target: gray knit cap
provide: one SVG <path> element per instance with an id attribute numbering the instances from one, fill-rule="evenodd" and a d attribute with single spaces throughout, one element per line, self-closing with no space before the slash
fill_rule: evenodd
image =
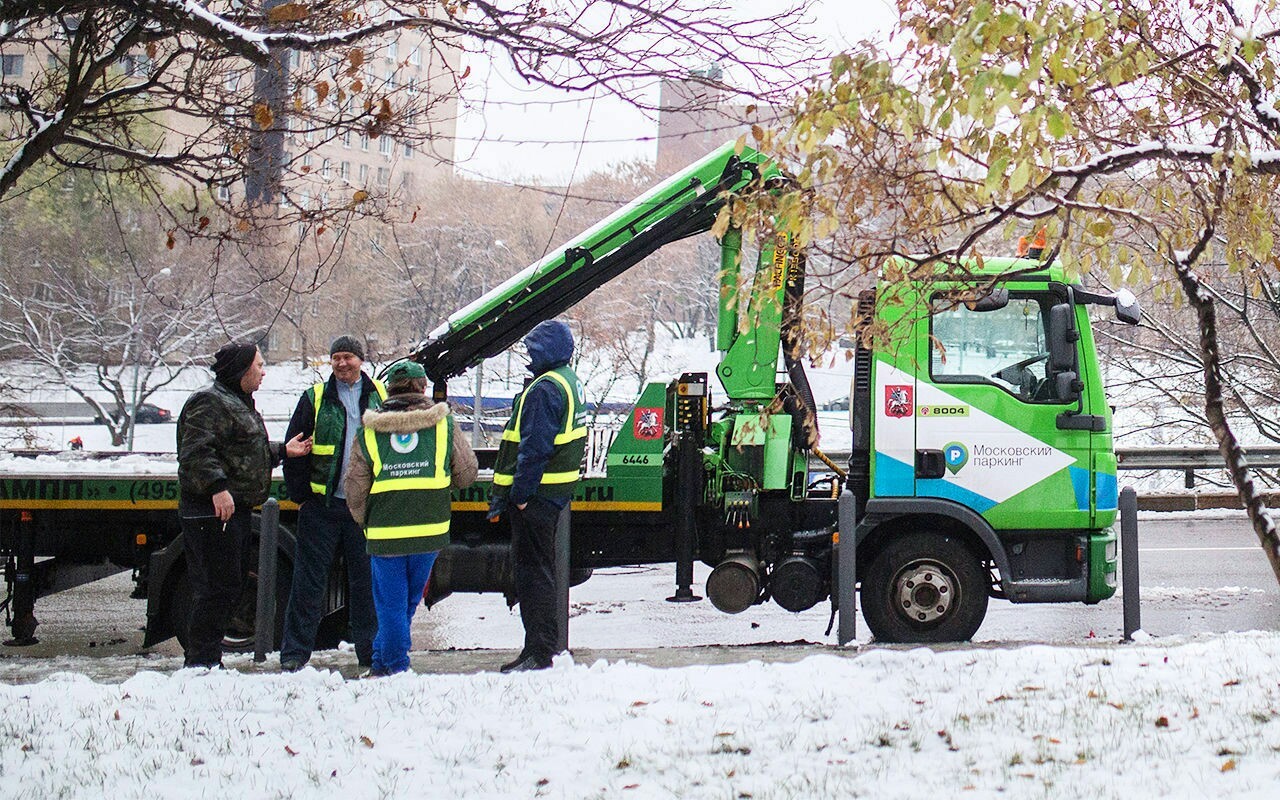
<path id="1" fill-rule="evenodd" d="M 365 361 L 365 354 L 363 345 L 356 337 L 349 335 L 342 335 L 333 340 L 330 349 L 330 355 L 340 352 L 347 352 L 356 355 L 361 361 Z"/>

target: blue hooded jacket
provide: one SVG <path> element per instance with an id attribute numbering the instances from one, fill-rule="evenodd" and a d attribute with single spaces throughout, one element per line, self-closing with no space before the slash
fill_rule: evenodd
<path id="1" fill-rule="evenodd" d="M 529 390 L 523 402 L 520 434 L 521 438 L 516 469 L 508 497 L 510 503 L 517 506 L 525 503 L 536 493 L 546 467 L 554 451 L 554 438 L 559 433 L 565 411 L 564 397 L 552 381 L 542 381 Z M 568 325 L 558 320 L 549 320 L 540 323 L 525 337 L 524 341 L 530 360 L 528 368 L 536 377 L 552 369 L 568 364 L 574 352 L 574 341 Z M 544 498 L 562 508 L 568 501 L 564 498 Z"/>

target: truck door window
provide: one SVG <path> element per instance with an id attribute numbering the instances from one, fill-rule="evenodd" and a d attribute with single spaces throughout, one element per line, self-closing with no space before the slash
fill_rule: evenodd
<path id="1" fill-rule="evenodd" d="M 1045 380 L 1048 351 L 1045 324 L 1047 317 L 1040 298 L 1014 295 L 1003 309 L 975 313 L 963 306 L 949 308 L 950 302 L 944 299 L 935 300 L 936 310 L 932 316 L 931 377 L 935 383 L 982 383 L 996 385 L 1028 402 L 1053 402 L 1052 391 Z"/>

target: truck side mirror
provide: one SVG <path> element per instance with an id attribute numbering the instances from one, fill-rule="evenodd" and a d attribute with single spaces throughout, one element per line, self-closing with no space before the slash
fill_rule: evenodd
<path id="1" fill-rule="evenodd" d="M 1115 311 L 1117 319 L 1127 324 L 1136 325 L 1141 321 L 1141 310 L 1137 298 L 1128 289 L 1123 289 L 1116 293 L 1115 306 Z"/>
<path id="2" fill-rule="evenodd" d="M 986 312 L 999 310 L 1004 308 L 1008 305 L 1009 299 L 1009 293 L 1006 287 L 993 288 L 990 293 L 970 304 L 966 304 L 969 310 L 976 312 Z"/>
<path id="3" fill-rule="evenodd" d="M 1049 374 L 1053 375 L 1067 371 L 1074 371 L 1076 364 L 1076 351 L 1075 344 L 1078 334 L 1072 326 L 1073 307 L 1068 302 L 1052 305 L 1049 311 L 1048 340 L 1049 357 L 1047 366 Z"/>

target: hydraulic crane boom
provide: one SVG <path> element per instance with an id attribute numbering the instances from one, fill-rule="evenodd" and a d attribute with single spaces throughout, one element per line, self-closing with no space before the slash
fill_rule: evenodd
<path id="1" fill-rule="evenodd" d="M 422 364 L 439 392 L 444 382 L 482 360 L 497 355 L 516 343 L 539 322 L 555 317 L 665 245 L 710 230 L 727 196 L 781 175 L 775 166 L 760 152 L 728 143 L 670 178 L 452 315 L 415 349 L 410 358 Z"/>

